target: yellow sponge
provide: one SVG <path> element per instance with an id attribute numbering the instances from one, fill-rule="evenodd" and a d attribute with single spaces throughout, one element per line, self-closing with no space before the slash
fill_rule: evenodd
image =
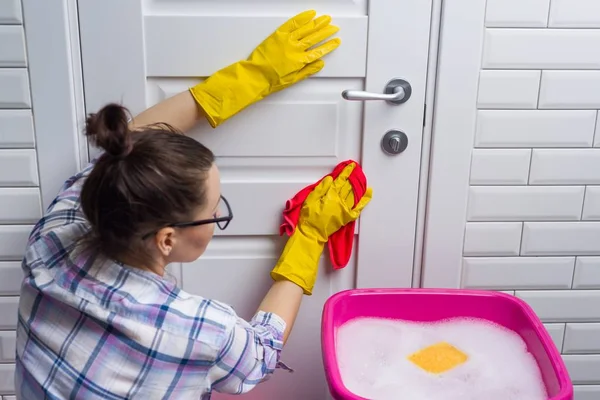
<path id="1" fill-rule="evenodd" d="M 468 356 L 453 346 L 445 342 L 441 342 L 425 348 L 414 353 L 408 357 L 409 360 L 424 370 L 431 373 L 441 373 L 449 370 L 467 361 Z"/>

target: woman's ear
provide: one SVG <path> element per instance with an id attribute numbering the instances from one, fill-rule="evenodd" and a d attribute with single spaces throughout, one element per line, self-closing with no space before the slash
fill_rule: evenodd
<path id="1" fill-rule="evenodd" d="M 175 229 L 171 227 L 166 227 L 161 229 L 156 233 L 155 238 L 155 243 L 159 251 L 164 257 L 168 257 L 171 253 L 175 244 L 176 240 L 175 235 Z"/>

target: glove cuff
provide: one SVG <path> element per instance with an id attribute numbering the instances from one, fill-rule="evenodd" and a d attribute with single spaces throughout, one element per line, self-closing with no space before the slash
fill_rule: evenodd
<path id="1" fill-rule="evenodd" d="M 297 228 L 293 235 L 289 238 L 277 264 L 271 272 L 271 276 L 273 280 L 288 280 L 303 288 L 304 294 L 311 295 L 316 280 L 320 258 L 324 249 L 324 243 L 314 240 L 303 235 Z"/>
<path id="2" fill-rule="evenodd" d="M 261 66 L 248 61 L 240 61 L 218 71 L 202 82 L 190 88 L 190 92 L 212 127 L 216 127 L 248 106 L 264 98 L 269 92 L 270 84 L 264 76 Z"/>

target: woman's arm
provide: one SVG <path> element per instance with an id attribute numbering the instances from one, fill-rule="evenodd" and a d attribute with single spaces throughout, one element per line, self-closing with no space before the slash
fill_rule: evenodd
<path id="1" fill-rule="evenodd" d="M 146 110 L 134 117 L 130 124 L 130 129 L 134 130 L 140 127 L 157 123 L 166 123 L 183 132 L 187 132 L 201 119 L 206 121 L 202 113 L 193 97 L 189 91 L 184 91 L 161 102 Z"/>
<path id="2" fill-rule="evenodd" d="M 303 288 L 290 281 L 283 280 L 274 282 L 259 307 L 259 311 L 272 313 L 278 316 L 284 320 L 286 324 L 283 340 L 284 344 L 286 342 L 292 329 L 294 323 L 296 319 L 301 303 L 303 295 Z"/>

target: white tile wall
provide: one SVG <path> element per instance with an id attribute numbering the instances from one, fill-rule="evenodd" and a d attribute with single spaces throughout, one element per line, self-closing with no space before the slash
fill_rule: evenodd
<path id="1" fill-rule="evenodd" d="M 582 71 L 543 71 L 542 74 L 539 101 L 539 109 L 596 109 L 600 108 L 600 70 L 588 71 Z"/>
<path id="2" fill-rule="evenodd" d="M 475 147 L 494 147 L 505 148 L 520 147 L 524 148 L 541 147 L 590 147 L 594 139 L 594 131 L 596 123 L 596 110 L 480 110 L 478 114 L 478 119 Z"/>
<path id="3" fill-rule="evenodd" d="M 0 331 L 0 363 L 13 362 L 15 361 L 16 333 L 13 331 Z"/>
<path id="4" fill-rule="evenodd" d="M 600 147 L 600 111 L 598 111 L 598 113 L 596 123 L 596 127 L 594 145 L 596 147 Z"/>
<path id="5" fill-rule="evenodd" d="M 465 288 L 481 288 L 498 290 L 515 289 L 571 289 L 575 261 L 575 257 L 467 257 L 464 260 L 462 281 Z"/>
<path id="6" fill-rule="evenodd" d="M 600 385 L 574 385 L 574 400 L 598 400 L 600 397 Z"/>
<path id="7" fill-rule="evenodd" d="M 0 188 L 0 224 L 34 224 L 42 217 L 40 192 L 38 188 Z"/>
<path id="8" fill-rule="evenodd" d="M 536 185 L 538 184 L 545 185 L 549 184 L 560 185 L 600 184 L 600 150 L 591 148 L 589 149 L 533 149 L 530 175 L 530 184 Z"/>
<path id="9" fill-rule="evenodd" d="M 0 92 L 0 108 L 16 109 L 31 108 L 30 92 L 27 69 L 23 68 L 5 68 L 0 70 L 0 87 L 3 89 Z"/>
<path id="10" fill-rule="evenodd" d="M 546 255 L 600 255 L 600 222 L 524 222 L 521 255 L 535 256 Z"/>
<path id="11" fill-rule="evenodd" d="M 554 28 L 600 28 L 600 2 L 596 0 L 552 0 L 549 17 L 549 22 L 548 26 Z"/>
<path id="12" fill-rule="evenodd" d="M 471 185 L 527 185 L 531 154 L 531 150 L 527 149 L 473 149 L 470 179 Z"/>
<path id="13" fill-rule="evenodd" d="M 600 289 L 600 257 L 577 257 L 576 265 L 573 280 L 573 289 Z"/>
<path id="14" fill-rule="evenodd" d="M 600 0 L 487 0 L 483 51 L 479 81 L 476 129 L 472 155 L 469 195 L 466 218 L 461 285 L 466 288 L 516 291 L 515 295 L 526 300 L 543 320 L 558 349 L 562 351 L 575 385 L 575 400 L 600 400 L 600 111 Z"/>
<path id="15" fill-rule="evenodd" d="M 543 220 L 580 220 L 585 187 L 580 186 L 474 186 L 470 188 L 467 217 L 467 221 L 520 221 Z"/>
<path id="16" fill-rule="evenodd" d="M 588 186 L 586 190 L 582 219 L 587 220 L 600 220 L 600 187 L 592 186 Z"/>
<path id="17" fill-rule="evenodd" d="M 26 54 L 24 30 L 21 25 L 0 25 L 0 48 L 3 50 L 0 53 L 0 67 L 26 67 Z"/>
<path id="18" fill-rule="evenodd" d="M 38 186 L 39 182 L 37 166 L 36 151 L 33 149 L 0 149 L 0 187 L 27 187 Z"/>
<path id="19" fill-rule="evenodd" d="M 35 144 L 33 121 L 31 110 L 0 110 L 0 148 L 33 148 Z"/>
<path id="20" fill-rule="evenodd" d="M 26 37 L 20 0 L 0 0 L 0 396 L 4 400 L 14 399 L 14 361 L 15 357 L 17 312 L 19 290 L 23 276 L 21 262 L 28 237 L 34 224 L 41 215 L 41 205 L 35 135 L 30 93 Z"/>
<path id="21" fill-rule="evenodd" d="M 534 310 L 542 320 L 544 322 L 594 322 L 600 320 L 600 291 L 596 290 L 554 290 L 532 291 L 522 291 L 516 290 L 516 296 L 525 300 Z"/>
<path id="22" fill-rule="evenodd" d="M 566 324 L 556 323 L 543 324 L 550 335 L 555 345 L 559 351 L 562 351 Z"/>
<path id="23" fill-rule="evenodd" d="M 471 222 L 466 224 L 464 250 L 464 256 L 514 256 L 519 254 L 520 244 L 523 224 L 520 222 L 508 222 L 504 223 L 494 222 L 490 223 L 482 222 Z"/>
<path id="24" fill-rule="evenodd" d="M 478 99 L 478 107 L 481 109 L 491 108 L 502 109 L 525 109 L 529 108 L 533 109 L 537 107 L 540 79 L 541 75 L 540 71 L 513 71 L 491 70 L 482 70 L 480 76 Z"/>
<path id="25" fill-rule="evenodd" d="M 487 29 L 484 48 L 483 68 L 495 69 L 600 69 L 600 52 L 586 50 L 600 47 L 600 30 L 563 29 L 559 30 L 545 29 Z"/>
<path id="26" fill-rule="evenodd" d="M 574 384 L 600 384 L 600 354 L 591 354 L 589 355 L 564 355 L 563 357 L 571 379 Z"/>
<path id="27" fill-rule="evenodd" d="M 546 27 L 548 16 L 548 12 L 550 0 L 488 0 L 486 11 L 486 27 Z"/>
<path id="28" fill-rule="evenodd" d="M 0 24 L 22 24 L 22 15 L 21 4 L 20 0 L 2 0 L 0 3 Z"/>
<path id="29" fill-rule="evenodd" d="M 600 353 L 600 323 L 570 323 L 566 325 L 563 351 L 565 354 L 596 353 Z"/>
<path id="30" fill-rule="evenodd" d="M 23 278 L 23 274 L 20 261 L 2 261 L 0 264 L 0 275 L 3 279 L 0 279 L 0 296 L 11 295 L 18 295 L 21 284 Z"/>
<path id="31" fill-rule="evenodd" d="M 18 297 L 14 296 L 4 296 L 0 298 L 0 315 L 4 316 L 0 321 L 0 330 L 15 330 L 17 323 L 17 317 Z"/>
<path id="32" fill-rule="evenodd" d="M 15 368 L 14 364 L 0 364 L 0 393 L 4 393 L 8 394 L 10 393 L 14 393 L 14 378 Z"/>

